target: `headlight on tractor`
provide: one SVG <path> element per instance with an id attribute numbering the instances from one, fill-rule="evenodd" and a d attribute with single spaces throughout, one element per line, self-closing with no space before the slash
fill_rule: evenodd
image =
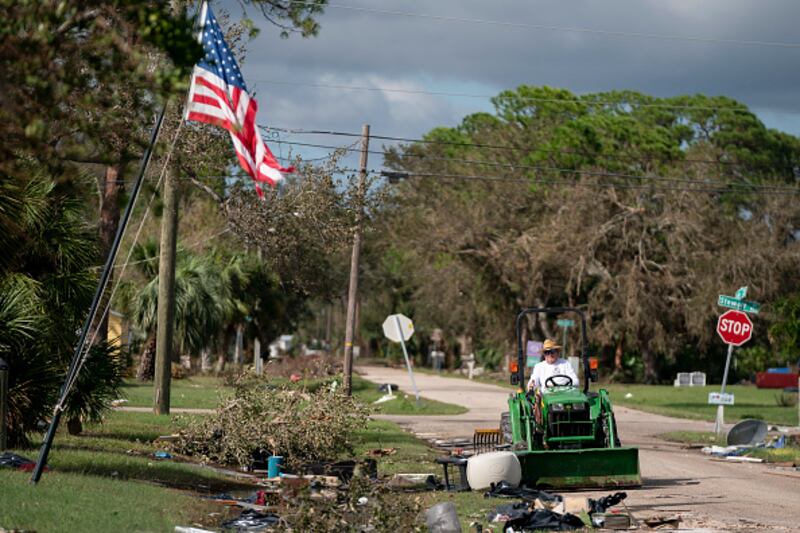
<path id="1" fill-rule="evenodd" d="M 575 411 L 585 411 L 587 406 L 587 404 L 583 403 L 576 403 L 572 404 L 572 410 Z"/>
<path id="2" fill-rule="evenodd" d="M 562 412 L 566 409 L 565 408 L 564 404 L 559 403 L 555 403 L 550 406 L 550 410 L 553 412 Z"/>

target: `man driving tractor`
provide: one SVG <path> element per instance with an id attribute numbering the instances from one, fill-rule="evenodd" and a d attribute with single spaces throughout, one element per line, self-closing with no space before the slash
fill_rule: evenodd
<path id="1" fill-rule="evenodd" d="M 560 352 L 561 346 L 551 339 L 546 339 L 543 344 L 542 349 L 544 360 L 536 364 L 526 388 L 530 391 L 546 392 L 550 388 L 556 386 L 578 386 L 579 381 L 577 376 L 569 361 L 560 357 Z"/>

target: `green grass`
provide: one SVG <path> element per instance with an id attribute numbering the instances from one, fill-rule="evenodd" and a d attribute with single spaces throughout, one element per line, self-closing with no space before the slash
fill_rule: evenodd
<path id="1" fill-rule="evenodd" d="M 198 498 L 198 495 L 252 487 L 234 478 L 196 464 L 172 460 L 161 461 L 153 458 L 152 453 L 160 448 L 151 442 L 158 436 L 172 433 L 175 426 L 174 417 L 154 415 L 147 413 L 111 412 L 104 424 L 87 426 L 83 436 L 69 436 L 63 431 L 57 435 L 47 463 L 51 470 L 45 473 L 37 486 L 29 485 L 30 473 L 0 469 L 0 528 L 45 531 L 79 531 L 83 532 L 128 531 L 172 531 L 174 526 L 197 523 L 212 527 L 220 522 L 219 516 L 208 516 L 212 512 L 222 511 L 218 505 Z M 34 460 L 38 453 L 37 448 L 15 451 Z"/>
<path id="2" fill-rule="evenodd" d="M 417 405 L 413 392 L 401 391 L 396 394 L 397 399 L 379 404 L 372 403 L 386 394 L 377 390 L 378 385 L 359 376 L 354 375 L 352 380 L 353 394 L 367 404 L 377 413 L 386 414 L 409 415 L 456 415 L 466 413 L 467 409 L 461 406 L 437 401 L 421 397 L 419 405 Z"/>
<path id="3" fill-rule="evenodd" d="M 385 394 L 377 390 L 377 385 L 354 374 L 352 382 L 354 395 L 372 407 L 374 412 L 384 414 L 413 415 L 455 415 L 467 412 L 465 408 L 457 405 L 440 402 L 422 397 L 417 407 L 414 395 L 402 390 L 398 395 L 398 399 L 377 405 L 372 403 Z M 231 392 L 231 388 L 223 386 L 221 379 L 210 376 L 197 376 L 191 378 L 171 381 L 171 408 L 200 408 L 211 409 L 216 408 L 221 397 Z M 135 380 L 130 379 L 125 381 L 123 388 L 123 397 L 129 400 L 124 406 L 149 407 L 153 406 L 153 383 L 141 383 Z M 330 380 L 307 380 L 299 383 L 312 389 L 317 388 Z M 285 379 L 274 378 L 275 382 L 289 382 Z"/>
<path id="4" fill-rule="evenodd" d="M 232 388 L 223 386 L 221 379 L 210 376 L 196 376 L 189 378 L 171 380 L 170 405 L 175 408 L 199 408 L 212 409 L 216 407 L 221 396 L 230 392 Z M 154 399 L 154 386 L 152 382 L 143 383 L 133 379 L 126 379 L 122 389 L 122 397 L 129 401 L 124 406 L 152 407 Z"/>
<path id="5" fill-rule="evenodd" d="M 691 387 L 657 386 L 618 384 L 600 385 L 608 389 L 614 404 L 654 413 L 677 417 L 710 421 L 715 420 L 716 406 L 707 404 L 708 392 L 719 392 L 719 386 Z M 725 390 L 735 395 L 735 405 L 725 407 L 725 422 L 734 422 L 745 419 L 752 418 L 780 425 L 798 425 L 798 412 L 797 407 L 778 406 L 774 397 L 780 392 L 769 389 L 761 389 L 751 386 L 733 385 Z M 624 398 L 627 393 L 633 394 L 631 398 Z"/>

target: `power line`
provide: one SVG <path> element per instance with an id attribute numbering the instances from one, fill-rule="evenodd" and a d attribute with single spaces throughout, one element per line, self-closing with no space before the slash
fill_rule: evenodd
<path id="1" fill-rule="evenodd" d="M 728 44 L 748 46 L 773 47 L 795 49 L 800 48 L 800 43 L 783 42 L 756 40 L 728 39 L 698 36 L 693 36 L 638 32 L 621 31 L 565 26 L 535 24 L 520 22 L 470 18 L 397 11 L 366 7 L 335 4 L 320 4 L 316 2 L 297 0 L 288 0 L 291 4 L 322 7 L 386 15 L 451 22 L 478 24 L 562 32 L 593 34 L 618 37 L 628 37 L 665 40 L 696 42 L 712 44 Z"/>
<path id="2" fill-rule="evenodd" d="M 501 100 L 510 99 L 524 101 L 559 104 L 577 104 L 601 106 L 611 106 L 628 105 L 632 107 L 685 110 L 726 111 L 741 113 L 752 113 L 749 109 L 742 107 L 716 106 L 634 102 L 618 102 L 607 100 L 594 100 L 575 98 L 545 98 L 515 95 L 506 96 L 501 94 L 492 95 L 486 94 L 462 93 L 394 88 L 385 88 L 365 86 L 297 82 L 281 80 L 253 79 L 253 81 L 276 85 L 284 85 L 328 89 L 394 93 L 483 99 L 497 99 Z M 794 115 L 800 113 L 785 111 L 782 113 Z"/>
<path id="3" fill-rule="evenodd" d="M 705 186 L 715 180 L 707 180 L 691 178 L 687 176 L 682 177 L 646 176 L 618 172 L 598 171 L 557 167 L 542 165 L 527 165 L 508 163 L 501 163 L 467 159 L 440 157 L 430 157 L 414 154 L 406 154 L 410 157 L 417 157 L 429 161 L 438 161 L 487 166 L 512 170 L 546 172 L 552 172 L 560 174 L 572 174 L 620 179 L 673 183 L 695 184 Z M 725 182 L 717 181 L 721 186 L 741 188 L 747 190 L 757 188 L 765 190 L 782 191 L 793 193 L 799 189 L 790 186 L 770 185 L 763 185 Z M 277 143 L 292 144 L 303 146 L 321 148 L 333 148 L 328 145 L 287 141 L 272 141 Z M 380 155 L 384 152 L 372 150 L 370 154 Z M 357 151 L 357 149 L 344 149 L 350 151 Z"/>
<path id="4" fill-rule="evenodd" d="M 676 191 L 715 193 L 734 192 L 764 195 L 787 196 L 800 195 L 800 188 L 781 190 L 771 190 L 758 185 L 748 186 L 752 190 L 730 189 L 733 184 L 720 183 L 720 186 L 710 186 L 706 183 L 699 187 L 671 186 L 632 184 L 606 183 L 586 183 L 588 182 L 562 179 L 538 178 L 517 178 L 502 176 L 483 175 L 479 176 L 460 174 L 404 172 L 398 173 L 394 171 L 378 170 L 370 173 L 378 174 L 391 180 L 399 178 L 398 174 L 405 174 L 409 178 L 432 178 L 461 180 L 515 182 L 523 184 L 559 185 L 576 186 L 585 186 L 597 188 L 630 189 L 641 190 Z M 355 169 L 342 168 L 337 170 L 342 173 L 347 173 L 355 171 Z M 604 173 L 597 173 L 593 176 L 604 176 Z"/>
<path id="5" fill-rule="evenodd" d="M 422 144 L 452 146 L 524 152 L 529 150 L 522 147 L 507 146 L 478 143 L 460 142 L 411 138 L 391 136 L 371 135 L 373 139 Z M 752 165 L 728 161 L 692 158 L 686 158 L 670 161 L 672 163 L 688 164 L 695 163 L 724 166 L 739 166 L 747 168 L 773 168 L 762 165 Z M 328 130 L 314 130 L 294 129 L 275 127 L 261 126 L 262 128 L 294 134 L 304 134 L 356 137 L 360 134 Z M 594 154 L 598 157 L 606 159 L 637 161 L 650 160 L 660 161 L 662 159 L 655 156 L 623 156 L 608 154 Z M 534 150 L 549 153 L 586 156 L 593 155 L 575 150 L 548 149 L 539 147 Z M 413 157 L 413 154 L 404 154 L 404 156 Z"/>

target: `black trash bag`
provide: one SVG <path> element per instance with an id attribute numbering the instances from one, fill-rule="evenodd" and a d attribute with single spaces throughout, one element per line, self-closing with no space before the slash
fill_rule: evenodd
<path id="1" fill-rule="evenodd" d="M 528 503 L 524 502 L 516 502 L 518 503 L 506 504 L 498 506 L 487 514 L 487 520 L 490 522 L 504 522 L 520 518 L 530 512 Z"/>
<path id="2" fill-rule="evenodd" d="M 527 513 L 519 518 L 506 522 L 504 526 L 505 529 L 511 527 L 515 530 L 559 530 L 561 531 L 579 529 L 586 527 L 584 523 L 578 516 L 569 513 L 561 514 L 556 513 L 550 510 L 542 509 L 537 509 Z"/>
<path id="3" fill-rule="evenodd" d="M 619 492 L 600 498 L 596 500 L 588 498 L 589 510 L 588 514 L 591 515 L 595 513 L 604 513 L 609 508 L 620 503 L 622 501 L 627 498 L 627 493 L 623 492 Z"/>
<path id="4" fill-rule="evenodd" d="M 501 481 L 497 483 L 490 484 L 490 490 L 485 493 L 483 497 L 512 498 L 519 498 L 529 502 L 534 501 L 538 499 L 544 502 L 551 502 L 555 503 L 563 500 L 563 496 L 522 486 L 518 486 L 512 485 L 505 481 Z"/>
<path id="5" fill-rule="evenodd" d="M 30 471 L 35 467 L 36 463 L 28 458 L 9 452 L 0 454 L 0 467 L 9 467 L 15 469 Z"/>
<path id="6" fill-rule="evenodd" d="M 511 504 L 501 505 L 487 515 L 487 521 L 492 522 L 496 521 L 504 522 L 503 530 L 510 528 L 514 530 L 557 530 L 564 531 L 584 528 L 585 524 L 578 516 L 568 513 L 562 515 L 546 509 L 538 509 L 530 510 L 527 502 L 518 502 Z"/>
<path id="7" fill-rule="evenodd" d="M 389 391 L 389 386 L 391 386 L 391 390 L 393 393 L 398 391 L 399 387 L 395 384 L 379 384 L 377 388 L 378 391 L 381 392 L 388 393 Z"/>
<path id="8" fill-rule="evenodd" d="M 277 515 L 272 513 L 263 513 L 249 509 L 243 511 L 239 517 L 222 523 L 221 526 L 224 531 L 260 531 L 268 527 L 274 526 L 278 524 L 281 518 Z"/>

